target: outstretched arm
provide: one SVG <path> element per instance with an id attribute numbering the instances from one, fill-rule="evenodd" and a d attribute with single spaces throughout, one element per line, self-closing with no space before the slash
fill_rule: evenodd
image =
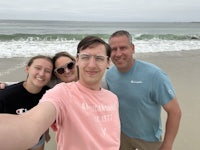
<path id="1" fill-rule="evenodd" d="M 181 110 L 178 103 L 177 99 L 174 99 L 172 100 L 163 106 L 163 107 L 167 113 L 167 119 L 166 123 L 165 132 L 163 143 L 161 146 L 160 150 L 172 150 L 172 148 L 176 135 L 178 131 L 179 126 L 181 117 Z"/>
<path id="2" fill-rule="evenodd" d="M 39 140 L 40 136 L 46 131 L 55 120 L 56 114 L 56 110 L 53 104 L 49 102 L 42 102 L 44 103 L 40 103 L 36 106 L 27 112 L 21 115 L 1 114 L 0 115 L 0 141 L 1 149 L 7 150 L 20 149 L 27 149 L 31 147 L 36 144 Z"/>

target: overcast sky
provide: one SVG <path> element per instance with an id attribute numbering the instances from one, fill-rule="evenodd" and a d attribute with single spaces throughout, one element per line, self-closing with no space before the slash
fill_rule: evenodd
<path id="1" fill-rule="evenodd" d="M 184 22 L 193 21 L 200 22 L 200 0 L 0 0 L 0 19 L 17 19 L 40 20 L 55 20 L 78 21 L 132 21 L 130 22 L 139 21 L 147 22 L 162 21 L 169 22 L 174 21 L 178 22 L 179 21 Z"/>

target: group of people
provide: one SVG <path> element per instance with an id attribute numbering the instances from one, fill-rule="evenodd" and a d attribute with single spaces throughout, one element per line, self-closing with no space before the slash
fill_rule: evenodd
<path id="1" fill-rule="evenodd" d="M 88 36 L 81 40 L 77 47 L 77 53 L 75 58 L 66 52 L 60 52 L 55 55 L 52 60 L 44 56 L 40 55 L 32 58 L 26 66 L 27 80 L 7 87 L 0 92 L 0 124 L 0 144 L 2 148 L 6 150 L 19 149 L 36 149 L 40 150 L 44 149 L 44 140 L 49 141 L 48 128 L 51 127 L 56 133 L 57 150 L 62 150 L 69 149 L 76 150 L 80 149 L 121 150 L 132 150 L 136 149 L 143 150 L 171 150 L 178 130 L 181 116 L 181 110 L 177 101 L 174 90 L 170 81 L 166 74 L 159 68 L 152 64 L 135 59 L 135 48 L 132 39 L 131 34 L 124 30 L 120 30 L 112 34 L 109 39 L 108 44 L 100 38 L 95 36 Z M 167 117 L 164 135 L 162 138 L 161 107 L 167 112 Z M 102 88 L 102 83 L 106 83 L 106 87 Z M 20 103 L 24 103 L 29 106 L 21 106 Z M 109 70 L 111 59 L 113 64 Z M 19 115 L 10 115 L 12 114 L 21 114 Z M 49 85 L 50 89 L 45 85 Z"/>

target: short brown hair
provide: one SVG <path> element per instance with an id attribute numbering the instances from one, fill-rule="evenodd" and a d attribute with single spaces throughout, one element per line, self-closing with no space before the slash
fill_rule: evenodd
<path id="1" fill-rule="evenodd" d="M 86 36 L 86 37 L 82 39 L 79 43 L 77 47 L 77 54 L 81 51 L 86 49 L 86 48 L 101 44 L 105 46 L 106 50 L 106 56 L 107 54 L 109 60 L 110 57 L 111 49 L 109 45 L 103 40 L 100 38 L 96 36 Z"/>

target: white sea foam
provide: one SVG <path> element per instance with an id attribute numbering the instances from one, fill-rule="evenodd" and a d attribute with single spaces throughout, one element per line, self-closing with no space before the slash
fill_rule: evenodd
<path id="1" fill-rule="evenodd" d="M 34 55 L 41 54 L 53 56 L 56 53 L 60 51 L 66 51 L 74 55 L 76 54 L 77 45 L 79 41 L 77 40 L 58 41 L 54 40 L 56 41 L 0 41 L 0 58 L 24 57 L 30 57 Z M 191 41 L 184 40 L 186 41 L 165 40 L 158 40 L 152 39 L 154 40 L 134 40 L 136 53 L 155 52 L 174 51 L 189 50 L 196 49 L 200 49 L 200 42 L 198 41 Z"/>
<path id="2" fill-rule="evenodd" d="M 41 54 L 53 56 L 56 52 L 62 51 L 66 51 L 74 55 L 75 55 L 76 49 L 76 47 L 78 43 L 78 41 L 28 41 L 30 42 L 22 41 L 11 41 L 7 42 L 0 42 L 0 50 L 1 48 L 0 54 L 0 58 L 4 58 L 21 57 L 31 57 L 34 55 Z"/>
<path id="3" fill-rule="evenodd" d="M 174 51 L 191 50 L 200 49 L 200 42 L 198 41 L 182 41 L 166 40 L 152 40 L 148 41 L 135 41 L 135 50 L 137 53 L 152 52 L 157 52 Z"/>

